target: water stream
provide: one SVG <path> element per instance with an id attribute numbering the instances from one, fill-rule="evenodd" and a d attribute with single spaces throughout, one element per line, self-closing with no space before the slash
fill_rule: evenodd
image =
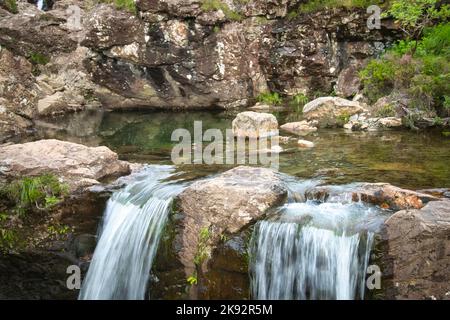
<path id="1" fill-rule="evenodd" d="M 315 299 L 334 299 L 341 300 L 364 299 L 364 293 L 366 274 L 374 232 L 383 220 L 381 209 L 358 202 L 354 203 L 344 197 L 331 199 L 331 202 L 321 202 L 310 200 L 303 202 L 291 201 L 280 209 L 276 217 L 257 224 L 251 242 L 251 288 L 253 299 Z"/>
<path id="2" fill-rule="evenodd" d="M 100 236 L 92 261 L 80 292 L 79 299 L 93 300 L 100 299 L 104 300 L 111 299 L 145 299 L 147 286 L 153 259 L 159 244 L 159 240 L 170 210 L 173 198 L 185 188 L 182 183 L 164 181 L 173 174 L 173 168 L 169 166 L 150 166 L 136 177 L 136 181 L 120 191 L 114 194 L 108 202 L 104 215 L 104 220 L 99 232 Z"/>

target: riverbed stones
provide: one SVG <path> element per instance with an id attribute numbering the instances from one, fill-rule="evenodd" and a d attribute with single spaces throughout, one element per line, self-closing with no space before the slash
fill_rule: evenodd
<path id="1" fill-rule="evenodd" d="M 178 230 L 177 241 L 179 250 L 178 255 L 187 275 L 194 271 L 195 265 L 194 261 L 204 267 L 213 248 L 217 245 L 222 235 L 233 234 L 264 216 L 269 209 L 283 203 L 287 196 L 287 189 L 277 173 L 269 169 L 240 166 L 215 177 L 193 183 L 178 198 L 178 203 L 182 217 Z"/>
<path id="2" fill-rule="evenodd" d="M 27 176 L 34 176 L 52 172 L 66 182 L 72 190 L 96 184 L 101 180 L 111 177 L 117 177 L 123 175 L 128 174 L 130 170 L 129 164 L 118 159 L 118 155 L 105 146 L 97 147 L 89 147 L 73 143 L 51 139 L 49 140 L 42 140 L 21 144 L 17 144 L 0 147 L 0 161 L 1 175 L 11 179 Z"/>
<path id="3" fill-rule="evenodd" d="M 382 235 L 384 239 L 380 245 L 384 253 L 381 257 L 381 264 L 383 276 L 384 299 L 449 299 L 450 267 L 450 200 L 429 202 L 423 209 L 411 209 L 399 211 L 392 215 L 384 224 Z"/>
<path id="4" fill-rule="evenodd" d="M 292 122 L 281 125 L 280 128 L 281 129 L 290 133 L 295 134 L 301 136 L 305 136 L 313 132 L 317 131 L 317 127 L 315 126 L 318 122 L 311 122 L 304 120 L 302 121 L 296 122 Z"/>
<path id="5" fill-rule="evenodd" d="M 340 200 L 351 200 L 356 202 L 360 201 L 380 206 L 385 209 L 395 210 L 414 209 L 421 209 L 429 202 L 439 199 L 431 195 L 410 190 L 400 188 L 387 183 L 353 183 L 353 184 L 342 186 L 319 186 L 309 191 L 306 196 L 311 199 L 323 200 L 332 199 L 332 198 Z"/>
<path id="6" fill-rule="evenodd" d="M 349 122 L 344 125 L 344 128 L 354 131 L 376 131 L 390 129 L 394 129 L 403 127 L 402 119 L 397 117 L 373 118 L 369 118 L 365 115 L 361 114 L 362 115 L 355 115 L 350 118 Z"/>
<path id="7" fill-rule="evenodd" d="M 269 113 L 263 113 L 250 111 L 246 111 L 238 114 L 232 123 L 232 127 L 233 133 L 235 137 L 263 138 L 274 136 L 278 136 L 278 122 L 275 116 Z"/>
<path id="8" fill-rule="evenodd" d="M 312 142 L 307 140 L 299 139 L 297 143 L 300 148 L 312 148 L 316 145 Z"/>
<path id="9" fill-rule="evenodd" d="M 317 121 L 319 127 L 330 127 L 343 126 L 348 120 L 352 116 L 356 114 L 362 113 L 367 110 L 364 105 L 356 101 L 352 101 L 337 97 L 321 97 L 310 102 L 304 106 L 303 113 L 306 120 L 311 121 Z"/>

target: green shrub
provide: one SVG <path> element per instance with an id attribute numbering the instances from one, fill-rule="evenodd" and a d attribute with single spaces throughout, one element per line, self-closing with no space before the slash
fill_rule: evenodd
<path id="1" fill-rule="evenodd" d="M 31 54 L 30 52 L 29 60 L 35 65 L 43 65 L 47 64 L 50 60 L 49 57 L 43 54 L 36 52 L 32 52 Z"/>
<path id="2" fill-rule="evenodd" d="M 360 73 L 364 88 L 364 92 L 371 102 L 375 102 L 379 98 L 389 94 L 394 91 L 408 94 L 412 99 L 409 107 L 416 108 L 421 110 L 434 112 L 432 108 L 438 108 L 445 103 L 445 97 L 450 91 L 450 24 L 446 23 L 426 30 L 425 35 L 417 44 L 412 40 L 401 40 L 385 53 L 381 58 L 372 60 Z"/>
<path id="3" fill-rule="evenodd" d="M 209 228 L 205 227 L 200 230 L 200 231 L 198 239 L 197 250 L 196 254 L 194 258 L 194 264 L 198 266 L 200 266 L 203 262 L 208 257 L 210 248 L 209 247 L 208 243 L 211 236 Z"/>
<path id="4" fill-rule="evenodd" d="M 359 74 L 364 86 L 364 92 L 370 101 L 374 102 L 383 96 L 390 94 L 394 86 L 394 83 L 396 79 L 396 66 L 394 62 L 387 58 L 377 59 L 371 60 L 365 68 L 361 70 Z"/>
<path id="5" fill-rule="evenodd" d="M 299 93 L 299 94 L 294 95 L 289 103 L 295 110 L 297 113 L 301 113 L 305 104 L 306 104 L 309 102 L 309 98 L 304 94 L 303 93 Z"/>
<path id="6" fill-rule="evenodd" d="M 16 0 L 4 0 L 2 5 L 0 2 L 0 7 L 3 7 L 8 11 L 15 14 L 18 13 L 18 9 L 17 5 Z"/>
<path id="7" fill-rule="evenodd" d="M 257 98 L 257 101 L 263 103 L 271 105 L 279 105 L 283 103 L 283 101 L 279 94 L 275 92 L 264 92 L 260 94 L 259 94 Z"/>
<path id="8" fill-rule="evenodd" d="M 68 189 L 66 185 L 60 183 L 57 177 L 51 174 L 46 174 L 36 177 L 27 177 L 13 182 L 3 190 L 9 200 L 15 204 L 15 208 L 18 213 L 23 214 L 28 210 L 33 208 L 42 209 L 48 209 L 60 202 L 63 197 L 68 194 Z"/>
<path id="9" fill-rule="evenodd" d="M 391 104 L 386 104 L 388 105 L 384 105 L 384 106 L 378 110 L 376 115 L 383 118 L 386 117 L 392 117 L 396 115 L 396 112 L 394 106 Z"/>

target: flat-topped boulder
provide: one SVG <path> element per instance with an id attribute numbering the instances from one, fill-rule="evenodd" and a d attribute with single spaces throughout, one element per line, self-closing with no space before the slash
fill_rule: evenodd
<path id="1" fill-rule="evenodd" d="M 49 140 L 42 140 L 21 144 L 17 144 L 0 147 L 0 175 L 10 179 L 20 178 L 26 176 L 35 176 L 47 173 L 52 173 L 59 177 L 67 183 L 72 190 L 96 184 L 101 180 L 111 177 L 116 177 L 130 173 L 130 167 L 128 163 L 123 161 L 118 160 L 117 154 L 105 146 L 95 147 L 88 147 L 83 145 L 51 139 Z"/>
<path id="2" fill-rule="evenodd" d="M 337 97 L 321 97 L 306 104 L 303 109 L 303 114 L 306 120 L 311 121 L 317 120 L 319 127 L 331 127 L 342 126 L 347 122 L 349 117 L 366 111 L 365 106 L 361 103 L 356 101 L 352 101 Z"/>
<path id="3" fill-rule="evenodd" d="M 278 122 L 275 116 L 269 113 L 263 113 L 250 111 L 246 111 L 238 114 L 232 123 L 232 127 L 233 133 L 235 137 L 263 138 L 278 135 Z"/>
<path id="4" fill-rule="evenodd" d="M 287 189 L 277 173 L 269 169 L 240 166 L 215 177 L 196 182 L 179 195 L 178 201 L 179 209 L 183 217 L 177 234 L 178 240 L 179 258 L 188 274 L 194 270 L 194 260 L 199 264 L 206 266 L 211 251 L 218 243 L 222 235 L 233 234 L 252 223 L 264 217 L 267 210 L 282 203 L 287 198 Z M 200 256 L 205 260 L 199 261 Z"/>

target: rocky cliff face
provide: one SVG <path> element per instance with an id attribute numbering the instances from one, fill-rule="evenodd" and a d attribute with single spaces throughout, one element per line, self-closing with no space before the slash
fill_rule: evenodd
<path id="1" fill-rule="evenodd" d="M 251 1 L 241 5 L 238 1 L 229 1 L 215 10 L 207 6 L 205 1 L 151 1 L 139 0 L 137 4 L 139 12 L 137 17 L 125 12 L 118 13 L 110 7 L 101 6 L 88 17 L 86 37 L 82 43 L 95 53 L 86 62 L 86 67 L 91 72 L 94 82 L 109 90 L 100 94 L 105 104 L 123 107 L 133 106 L 193 108 L 221 107 L 225 108 L 249 104 L 259 93 L 270 90 L 289 95 L 300 93 L 310 94 L 316 92 L 329 93 L 337 83 L 338 90 L 347 96 L 354 95 L 358 89 L 358 83 L 354 83 L 357 69 L 365 60 L 381 51 L 387 43 L 395 39 L 397 31 L 390 21 L 386 21 L 380 30 L 371 31 L 366 27 L 367 16 L 364 11 L 335 10 L 301 15 L 293 19 L 286 18 L 289 9 L 294 8 L 298 1 Z M 346 87 L 351 83 L 353 90 Z"/>
<path id="2" fill-rule="evenodd" d="M 103 105 L 107 108 L 229 108 L 249 105 L 259 93 L 271 90 L 290 96 L 299 93 L 328 93 L 334 89 L 341 95 L 350 96 L 356 93 L 359 86 L 356 71 L 368 58 L 376 54 L 399 35 L 390 20 L 383 21 L 381 30 L 369 30 L 366 25 L 367 15 L 364 10 L 351 10 L 339 9 L 295 16 L 287 13 L 293 12 L 301 1 L 295 0 L 260 1 L 138 0 L 136 14 L 104 4 L 88 7 L 86 3 L 78 0 L 62 0 L 55 2 L 51 10 L 43 12 L 27 2 L 18 1 L 18 14 L 0 9 L 0 57 L 3 62 L 0 70 L 1 140 L 19 133 L 25 133 L 33 126 L 28 121 L 41 117 Z M 75 12 L 71 5 L 79 6 L 79 11 Z"/>

